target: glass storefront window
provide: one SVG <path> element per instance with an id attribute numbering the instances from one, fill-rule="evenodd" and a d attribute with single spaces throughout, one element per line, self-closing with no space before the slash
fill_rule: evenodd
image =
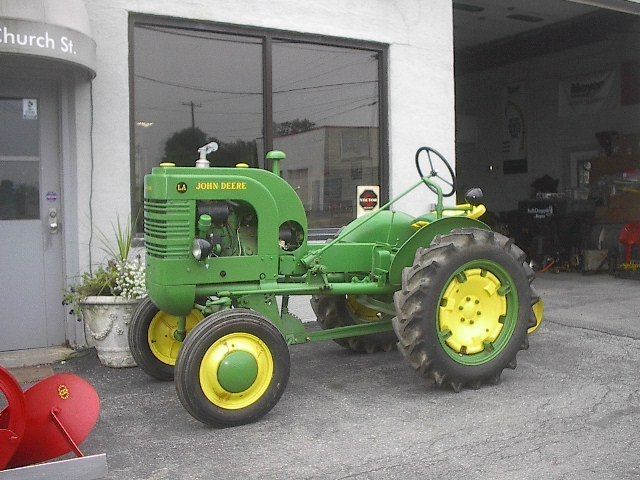
<path id="1" fill-rule="evenodd" d="M 381 173 L 379 117 L 381 92 L 379 75 L 382 50 L 284 39 L 266 32 L 225 29 L 219 32 L 199 24 L 195 26 L 170 21 L 157 23 L 142 21 L 134 23 L 133 57 L 134 119 L 135 150 L 132 171 L 134 215 L 141 208 L 143 176 L 162 161 L 192 166 L 197 156 L 196 149 L 214 139 L 220 144 L 220 150 L 209 156 L 212 165 L 233 166 L 241 161 L 262 169 L 265 152 L 275 148 L 286 152 L 288 158 L 282 165 L 282 175 L 296 190 L 307 211 L 310 228 L 340 227 L 356 217 L 356 185 L 379 185 L 386 181 Z"/>

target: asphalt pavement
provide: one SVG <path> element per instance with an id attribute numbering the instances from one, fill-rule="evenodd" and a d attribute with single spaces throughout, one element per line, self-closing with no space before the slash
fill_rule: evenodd
<path id="1" fill-rule="evenodd" d="M 591 276 L 546 274 L 535 281 L 547 304 L 547 320 L 531 340 L 530 350 L 518 353 L 518 369 L 505 371 L 500 384 L 457 393 L 435 388 L 416 375 L 397 351 L 371 355 L 352 354 L 332 342 L 292 347 L 290 384 L 279 403 L 266 417 L 254 424 L 221 430 L 206 428 L 183 411 L 172 384 L 150 380 L 139 368 L 115 370 L 99 366 L 93 353 L 55 366 L 56 371 L 73 371 L 92 382 L 102 398 L 102 418 L 82 449 L 88 454 L 107 453 L 111 479 L 352 479 L 423 478 L 488 479 L 607 479 L 640 478 L 640 282 L 613 279 L 605 275 Z M 309 320 L 312 311 L 298 302 L 291 302 L 301 316 Z"/>

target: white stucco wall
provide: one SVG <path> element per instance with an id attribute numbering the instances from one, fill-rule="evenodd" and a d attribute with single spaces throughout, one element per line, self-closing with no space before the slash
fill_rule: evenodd
<path id="1" fill-rule="evenodd" d="M 97 76 L 94 82 L 94 226 L 107 232 L 117 212 L 121 217 L 129 215 L 130 205 L 129 67 L 128 18 L 130 12 L 142 13 L 303 32 L 386 43 L 390 45 L 388 59 L 390 171 L 390 193 L 398 193 L 417 180 L 413 164 L 414 151 L 421 145 L 431 145 L 453 160 L 454 148 L 454 103 L 452 10 L 450 0 L 406 0 L 400 1 L 378 0 L 313 0 L 302 2 L 287 0 L 243 0 L 184 1 L 166 0 L 86 0 L 93 35 L 97 45 Z M 89 180 L 88 159 L 78 158 L 78 206 L 88 206 Z M 416 214 L 422 212 L 433 199 L 424 187 L 412 197 L 402 201 L 397 208 Z M 88 245 L 88 229 L 80 228 L 80 245 Z M 78 96 L 79 104 L 87 102 L 84 89 Z M 80 253 L 83 264 L 88 260 L 88 250 Z M 88 212 L 79 211 L 78 216 L 81 224 Z M 78 128 L 86 119 L 78 118 Z M 98 256 L 98 246 L 94 244 L 94 250 Z"/>

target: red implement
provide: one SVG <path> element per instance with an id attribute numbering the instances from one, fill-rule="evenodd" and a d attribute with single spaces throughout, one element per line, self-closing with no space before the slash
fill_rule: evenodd
<path id="1" fill-rule="evenodd" d="M 8 464 L 19 446 L 24 434 L 26 422 L 26 406 L 24 396 L 21 388 L 18 382 L 7 370 L 0 366 L 0 391 L 6 398 L 8 405 L 0 414 L 0 470 L 3 470 Z"/>
<path id="2" fill-rule="evenodd" d="M 0 415 L 0 425 L 13 425 L 15 413 L 22 412 L 17 417 L 22 417 L 23 430 L 9 460 L 3 465 L 0 461 L 0 469 L 4 467 L 13 468 L 41 462 L 55 458 L 73 451 L 77 456 L 83 456 L 78 446 L 87 438 L 97 422 L 100 410 L 100 402 L 96 391 L 88 382 L 74 375 L 68 374 L 58 374 L 40 382 L 23 393 L 18 385 L 19 396 L 14 389 L 12 393 L 17 397 L 22 397 L 22 402 L 9 398 L 9 405 Z M 14 378 L 5 370 L 1 370 L 7 375 L 17 384 Z M 0 446 L 3 446 L 1 437 Z M 23 408 L 20 412 L 20 404 Z"/>
<path id="3" fill-rule="evenodd" d="M 619 240 L 626 248 L 626 262 L 627 264 L 631 263 L 633 247 L 636 246 L 640 246 L 640 222 L 633 223 L 625 224 L 620 234 Z"/>

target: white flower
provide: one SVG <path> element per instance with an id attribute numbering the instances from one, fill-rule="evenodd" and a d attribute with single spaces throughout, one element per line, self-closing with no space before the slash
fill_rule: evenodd
<path id="1" fill-rule="evenodd" d="M 145 268 L 141 261 L 138 259 L 134 261 L 119 262 L 116 266 L 116 270 L 118 274 L 115 282 L 114 293 L 128 299 L 138 299 L 146 296 L 145 279 Z"/>

